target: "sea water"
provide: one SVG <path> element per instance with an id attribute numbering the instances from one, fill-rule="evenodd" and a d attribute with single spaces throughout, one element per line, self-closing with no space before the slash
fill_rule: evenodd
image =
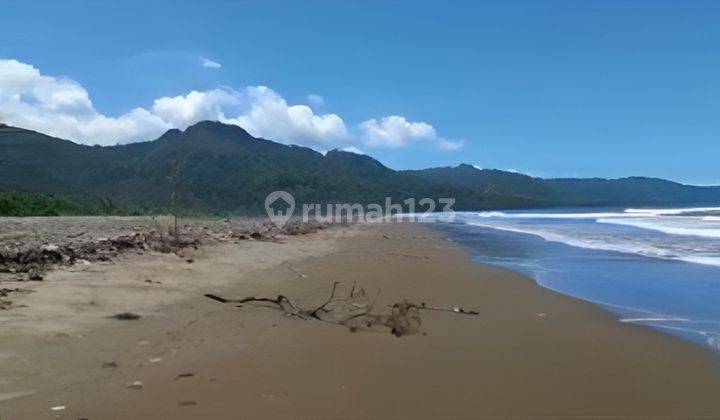
<path id="1" fill-rule="evenodd" d="M 436 225 L 473 251 L 477 261 L 500 266 L 522 272 L 532 277 L 543 287 L 596 303 L 618 314 L 620 321 L 642 324 L 720 350 L 720 208 L 689 208 L 685 209 L 614 209 L 599 211 L 574 210 L 486 212 L 460 212 L 440 218 Z"/>

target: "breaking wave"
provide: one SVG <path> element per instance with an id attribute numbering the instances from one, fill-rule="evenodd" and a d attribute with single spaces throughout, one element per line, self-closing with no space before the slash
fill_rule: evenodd
<path id="1" fill-rule="evenodd" d="M 467 212 L 454 214 L 455 223 L 447 223 L 445 229 L 456 234 L 455 239 L 473 248 L 476 260 L 520 271 L 533 277 L 540 286 L 592 302 L 617 314 L 620 322 L 643 325 L 720 350 L 720 310 L 717 305 L 720 295 L 720 207 L 697 207 L 678 209 L 641 209 L 586 211 L 575 210 Z"/>
<path id="2" fill-rule="evenodd" d="M 564 243 L 576 247 L 633 254 L 649 257 L 684 261 L 689 263 L 720 266 L 720 207 L 703 207 L 701 208 L 663 209 L 627 209 L 623 211 L 589 212 L 501 212 L 459 213 L 457 217 L 467 224 L 500 230 L 539 236 L 548 241 Z"/>

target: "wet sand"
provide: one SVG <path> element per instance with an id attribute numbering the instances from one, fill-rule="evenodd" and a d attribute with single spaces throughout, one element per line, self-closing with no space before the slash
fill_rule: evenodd
<path id="1" fill-rule="evenodd" d="M 618 323 L 613 316 L 592 305 L 536 286 L 532 280 L 505 270 L 471 262 L 468 252 L 427 226 L 404 224 L 337 228 L 279 242 L 247 242 L 201 247 L 188 263 L 174 255 L 126 255 L 112 262 L 49 272 L 44 283 L 20 283 L 37 291 L 13 299 L 28 306 L 0 312 L 0 415 L 2 419 L 84 418 L 92 419 L 381 418 L 586 417 L 645 418 L 720 417 L 720 354 L 643 327 Z M 421 333 L 397 338 L 387 332 L 357 331 L 315 320 L 301 320 L 267 307 L 223 305 L 202 296 L 208 292 L 230 297 L 287 295 L 297 305 L 312 307 L 325 301 L 334 281 L 340 282 L 339 293 L 348 293 L 355 281 L 371 293 L 381 289 L 376 309 L 406 299 L 435 306 L 477 309 L 479 316 L 423 311 Z M 140 314 L 139 321 L 118 321 L 107 317 L 122 310 Z M 141 390 L 127 387 L 135 380 L 142 383 Z"/>

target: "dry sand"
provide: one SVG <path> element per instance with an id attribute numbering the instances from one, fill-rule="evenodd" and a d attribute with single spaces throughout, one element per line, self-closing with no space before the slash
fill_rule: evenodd
<path id="1" fill-rule="evenodd" d="M 538 287 L 531 280 L 511 272 L 471 262 L 466 251 L 426 226 L 404 224 L 344 227 L 274 242 L 245 242 L 202 247 L 192 255 L 193 264 L 172 254 L 127 254 L 111 262 L 72 267 L 50 272 L 44 283 L 1 283 L 0 287 L 26 286 L 36 292 L 14 296 L 15 303 L 28 306 L 0 312 L 0 416 L 3 420 L 57 418 L 80 419 L 395 418 L 586 417 L 590 416 L 663 418 L 720 417 L 720 358 L 715 352 L 644 328 L 620 323 L 597 307 Z M 370 293 L 382 289 L 376 309 L 404 299 L 446 307 L 459 306 L 480 311 L 480 317 L 422 310 L 422 333 L 398 338 L 386 332 L 364 331 L 352 333 L 346 328 L 317 321 L 292 318 L 268 307 L 223 305 L 202 296 L 208 292 L 233 297 L 285 294 L 298 305 L 310 307 L 324 302 L 334 280 L 346 294 L 356 281 Z M 124 310 L 142 315 L 138 321 L 119 321 L 107 317 Z M 137 380 L 143 388 L 127 387 Z"/>

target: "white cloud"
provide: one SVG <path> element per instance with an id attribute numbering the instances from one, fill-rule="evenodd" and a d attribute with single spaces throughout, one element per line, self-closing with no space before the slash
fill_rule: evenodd
<path id="1" fill-rule="evenodd" d="M 76 82 L 68 79 L 61 79 L 43 75 L 33 66 L 13 60 L 0 60 L 0 121 L 13 125 L 38 131 L 60 137 L 89 143 L 106 144 L 123 143 L 154 138 L 173 126 L 141 107 L 115 118 L 107 117 L 98 113 L 94 108 L 86 90 Z"/>
<path id="2" fill-rule="evenodd" d="M 224 117 L 219 120 L 226 123 L 239 125 L 255 137 L 262 137 L 276 141 L 303 145 L 313 147 L 323 146 L 324 147 L 341 145 L 350 140 L 347 128 L 342 118 L 335 114 L 315 114 L 311 108 L 305 105 L 289 105 L 286 100 L 271 89 L 265 86 L 248 87 L 240 93 L 247 105 L 245 112 L 233 118 Z"/>
<path id="3" fill-rule="evenodd" d="M 460 148 L 464 145 L 464 141 L 455 141 L 446 139 L 438 136 L 434 127 L 428 123 L 422 122 L 413 122 L 407 121 L 403 116 L 390 116 L 379 119 L 370 119 L 360 124 L 359 127 L 364 144 L 370 147 L 387 147 L 394 148 L 407 146 L 412 143 L 423 141 L 433 143 L 441 150 L 455 150 Z"/>
<path id="4" fill-rule="evenodd" d="M 365 144 L 372 147 L 400 147 L 405 146 L 412 142 L 420 140 L 430 140 L 438 137 L 433 126 L 423 122 L 408 122 L 404 117 L 398 116 L 388 116 L 378 120 L 374 118 L 361 123 L 359 127 L 361 131 Z"/>
<path id="5" fill-rule="evenodd" d="M 221 64 L 215 61 L 209 59 L 205 57 L 199 57 L 201 62 L 201 66 L 203 67 L 216 69 L 217 68 L 221 68 L 222 66 Z"/>
<path id="6" fill-rule="evenodd" d="M 174 127 L 183 129 L 199 121 L 206 120 L 210 120 L 223 119 L 225 115 L 225 110 L 240 107 L 243 100 L 238 92 L 226 88 L 221 90 L 220 88 L 202 92 L 192 91 L 186 95 L 182 96 L 160 98 L 155 100 L 150 111 Z"/>
<path id="7" fill-rule="evenodd" d="M 309 94 L 306 99 L 307 99 L 309 105 L 315 107 L 321 107 L 325 106 L 325 101 L 323 97 L 319 95 L 315 94 Z"/>
<path id="8" fill-rule="evenodd" d="M 438 136 L 431 125 L 424 122 L 410 122 L 400 115 L 368 120 L 349 130 L 340 115 L 330 113 L 318 114 L 309 106 L 301 104 L 292 105 L 267 86 L 251 86 L 238 90 L 226 87 L 202 91 L 191 91 L 185 95 L 157 98 L 149 108 L 139 107 L 117 117 L 104 116 L 95 109 L 87 91 L 78 83 L 70 79 L 47 76 L 31 65 L 14 60 L 0 60 L 0 122 L 42 132 L 54 136 L 86 144 L 110 144 L 152 140 L 171 128 L 183 129 L 202 120 L 214 120 L 241 126 L 254 136 L 281 142 L 307 146 L 320 150 L 340 148 L 363 154 L 357 147 L 361 144 L 371 147 L 403 147 L 419 141 L 428 141 L 443 150 L 454 150 L 462 146 L 462 142 L 448 140 Z M 316 97 L 307 101 L 316 105 L 323 101 L 319 95 L 311 95 Z"/>
<path id="9" fill-rule="evenodd" d="M 364 155 L 365 153 L 360 149 L 354 146 L 351 146 L 343 148 L 340 150 L 347 152 Z"/>

